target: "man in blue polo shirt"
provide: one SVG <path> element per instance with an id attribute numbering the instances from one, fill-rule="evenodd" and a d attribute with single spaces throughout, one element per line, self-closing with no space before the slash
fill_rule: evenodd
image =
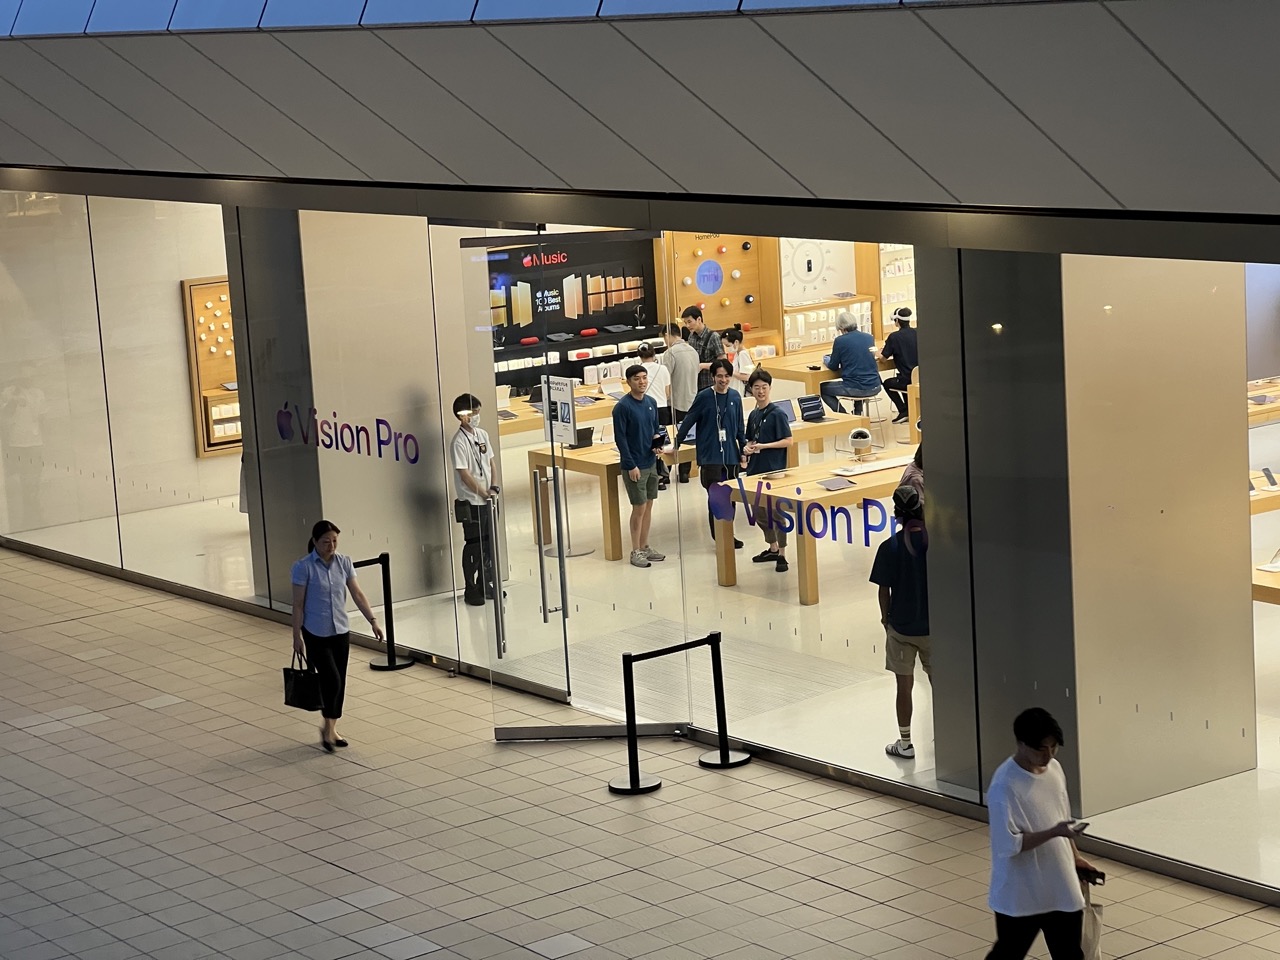
<path id="1" fill-rule="evenodd" d="M 695 445 L 701 483 L 708 492 L 708 518 L 712 539 L 715 540 L 715 519 L 711 504 L 711 488 L 717 483 L 735 480 L 740 468 L 746 466 L 744 417 L 740 395 L 730 389 L 733 365 L 722 357 L 711 362 L 712 386 L 698 393 L 677 432 L 674 445 L 676 449 L 685 441 L 690 431 L 696 428 Z M 734 548 L 741 548 L 744 544 L 735 537 Z"/>
<path id="2" fill-rule="evenodd" d="M 746 475 L 761 475 L 783 470 L 787 465 L 787 450 L 794 442 L 787 414 L 770 402 L 772 375 L 762 367 L 752 372 L 747 381 L 747 388 L 755 401 L 755 406 L 748 418 L 746 428 L 747 445 L 744 450 L 749 458 Z M 765 501 L 756 506 L 753 523 L 761 529 L 767 548 L 753 558 L 753 563 L 773 562 L 778 573 L 786 572 L 789 566 L 785 556 L 787 533 L 781 522 L 781 516 L 774 513 L 771 501 Z"/>
<path id="3" fill-rule="evenodd" d="M 841 379 L 826 381 L 820 385 L 820 394 L 832 411 L 840 412 L 837 396 L 841 396 L 865 399 L 879 395 L 882 384 L 874 352 L 875 343 L 872 336 L 857 329 L 857 322 L 850 313 L 842 313 L 837 319 L 836 327 L 839 333 L 832 345 L 831 353 L 823 360 L 827 368 L 840 374 Z M 863 405 L 859 402 L 854 404 L 854 414 L 861 414 Z"/>
<path id="4" fill-rule="evenodd" d="M 658 496 L 659 479 L 655 450 L 665 444 L 665 433 L 660 435 L 656 400 L 646 394 L 648 387 L 648 372 L 642 364 L 633 364 L 626 369 L 626 377 L 630 392 L 617 402 L 612 415 L 616 445 L 620 455 L 623 483 L 632 507 L 629 524 L 631 541 L 630 563 L 633 567 L 648 568 L 652 561 L 664 561 L 666 556 L 653 550 L 648 543 L 653 502 Z"/>

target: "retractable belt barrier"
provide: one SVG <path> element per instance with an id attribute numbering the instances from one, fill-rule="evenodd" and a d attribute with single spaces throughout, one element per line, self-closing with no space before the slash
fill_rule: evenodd
<path id="1" fill-rule="evenodd" d="M 719 744 L 718 750 L 710 751 L 700 756 L 698 765 L 709 768 L 730 768 L 748 763 L 751 759 L 749 752 L 729 750 L 721 652 L 721 633 L 716 631 L 703 638 L 640 654 L 623 653 L 622 659 L 627 736 L 628 773 L 609 782 L 608 788 L 611 793 L 629 795 L 651 792 L 661 788 L 661 779 L 640 772 L 633 664 L 704 646 L 710 647 L 713 685 Z"/>
<path id="2" fill-rule="evenodd" d="M 352 563 L 353 567 L 358 568 L 377 565 L 381 567 L 382 588 L 387 654 L 386 662 L 375 660 L 370 662 L 370 668 L 379 671 L 391 671 L 408 668 L 414 664 L 412 659 L 397 660 L 394 642 L 394 624 L 390 558 L 389 553 L 384 552 L 373 558 Z"/>

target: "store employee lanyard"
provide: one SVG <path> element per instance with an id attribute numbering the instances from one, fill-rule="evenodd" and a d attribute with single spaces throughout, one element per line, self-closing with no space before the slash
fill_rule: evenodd
<path id="1" fill-rule="evenodd" d="M 727 440 L 727 434 L 722 424 L 722 413 L 724 409 L 720 402 L 722 395 L 725 399 L 725 408 L 729 403 L 727 392 L 723 394 L 716 392 L 713 387 L 713 400 L 715 405 L 716 415 L 716 428 L 722 456 L 727 464 L 729 461 L 725 454 L 725 447 Z"/>
<path id="2" fill-rule="evenodd" d="M 477 470 L 483 479 L 485 475 L 485 467 L 483 458 L 487 451 L 487 443 L 477 440 L 471 431 L 463 426 L 462 431 L 467 440 L 476 464 Z"/>

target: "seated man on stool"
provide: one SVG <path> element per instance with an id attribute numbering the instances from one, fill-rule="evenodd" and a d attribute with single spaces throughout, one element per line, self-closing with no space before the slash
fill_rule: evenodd
<path id="1" fill-rule="evenodd" d="M 897 412 L 892 423 L 902 423 L 908 419 L 908 408 L 907 389 L 911 383 L 913 374 L 918 365 L 917 332 L 912 326 L 913 311 L 909 308 L 901 307 L 894 310 L 892 318 L 899 328 L 887 337 L 880 355 L 882 360 L 893 360 L 897 371 L 896 375 L 884 380 L 884 388 L 895 405 Z"/>
<path id="2" fill-rule="evenodd" d="M 846 311 L 837 318 L 836 326 L 839 333 L 832 345 L 831 353 L 823 359 L 827 368 L 840 374 L 840 379 L 823 382 L 820 386 L 820 394 L 832 411 L 840 412 L 838 396 L 864 399 L 876 396 L 880 393 L 882 384 L 874 352 L 874 340 L 871 335 L 858 331 L 856 320 Z M 861 414 L 863 405 L 859 402 L 854 404 L 854 414 Z"/>

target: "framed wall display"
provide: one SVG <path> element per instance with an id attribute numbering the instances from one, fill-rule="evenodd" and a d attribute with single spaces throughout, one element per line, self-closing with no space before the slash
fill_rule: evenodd
<path id="1" fill-rule="evenodd" d="M 193 419 L 197 457 L 206 457 L 240 452 L 242 447 L 241 413 L 238 395 L 235 353 L 236 348 L 228 279 L 224 276 L 180 281 L 191 379 Z"/>

